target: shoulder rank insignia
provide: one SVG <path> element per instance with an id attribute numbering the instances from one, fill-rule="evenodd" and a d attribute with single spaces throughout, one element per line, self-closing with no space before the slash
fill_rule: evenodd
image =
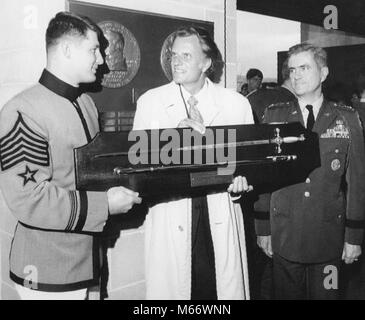
<path id="1" fill-rule="evenodd" d="M 342 110 L 354 112 L 356 110 L 352 107 L 347 105 L 343 105 L 343 104 L 340 105 L 336 103 L 335 102 L 334 106 Z"/>
<path id="2" fill-rule="evenodd" d="M 275 103 L 268 106 L 267 108 L 270 109 L 281 107 L 286 107 L 290 106 L 290 102 L 277 102 L 279 103 Z"/>
<path id="3" fill-rule="evenodd" d="M 28 126 L 23 119 L 21 114 L 18 111 L 18 117 L 16 122 L 12 129 L 3 137 L 0 140 L 0 162 L 2 170 L 7 170 L 24 161 L 41 166 L 49 166 L 49 159 L 48 142 Z"/>
<path id="4" fill-rule="evenodd" d="M 327 131 L 319 136 L 322 138 L 342 138 L 349 139 L 349 132 L 348 128 L 344 125 L 343 120 L 336 120 L 336 125 L 332 128 L 328 128 Z"/>

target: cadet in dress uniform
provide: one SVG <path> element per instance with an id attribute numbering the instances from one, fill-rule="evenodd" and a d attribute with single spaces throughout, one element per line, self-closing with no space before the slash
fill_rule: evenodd
<path id="1" fill-rule="evenodd" d="M 321 160 L 321 166 L 313 171 L 304 182 L 278 190 L 271 195 L 270 208 L 270 219 L 256 219 L 256 226 L 259 245 L 267 255 L 273 256 L 274 270 L 274 290 L 276 299 L 338 299 L 338 274 L 341 258 L 347 263 L 356 262 L 361 252 L 365 202 L 365 155 L 362 129 L 357 112 L 349 107 L 341 107 L 324 99 L 322 94 L 321 85 L 328 73 L 326 54 L 323 49 L 307 44 L 299 44 L 289 50 L 289 66 L 292 85 L 298 97 L 298 101 L 276 104 L 266 108 L 264 122 L 292 122 L 299 121 L 318 134 Z M 257 211 L 266 211 L 267 203 L 260 201 L 256 204 Z"/>
<path id="2" fill-rule="evenodd" d="M 95 74 L 98 66 L 104 62 L 99 50 L 98 33 L 97 26 L 88 19 L 68 13 L 59 13 L 50 22 L 46 33 L 47 47 L 47 66 L 37 84 L 19 94 L 6 104 L 0 114 L 0 162 L 1 166 L 0 185 L 7 204 L 18 221 L 15 231 L 10 254 L 10 277 L 15 283 L 21 298 L 30 299 L 84 299 L 86 288 L 99 284 L 99 247 L 96 235 L 102 231 L 109 214 L 114 214 L 128 211 L 133 204 L 141 200 L 136 193 L 122 187 L 111 188 L 106 192 L 80 192 L 75 190 L 75 181 L 73 149 L 88 143 L 98 132 L 97 110 L 92 100 L 88 95 L 79 93 L 79 83 L 96 81 Z"/>

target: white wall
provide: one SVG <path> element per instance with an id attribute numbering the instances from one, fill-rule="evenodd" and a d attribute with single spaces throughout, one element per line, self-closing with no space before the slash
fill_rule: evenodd
<path id="1" fill-rule="evenodd" d="M 243 81 L 249 68 L 256 68 L 262 70 L 264 77 L 264 81 L 277 81 L 277 51 L 287 50 L 291 46 L 300 42 L 300 23 L 298 22 L 281 19 L 242 11 L 238 11 L 237 16 L 237 68 L 238 74 L 244 78 L 239 77 L 239 82 Z"/>
<path id="2" fill-rule="evenodd" d="M 65 0 L 6 0 L 1 2 L 0 19 L 0 109 L 6 101 L 15 94 L 38 80 L 45 63 L 44 34 L 49 20 L 59 11 L 65 10 L 66 6 Z M 223 55 L 224 51 L 224 5 L 225 1 L 227 5 L 227 18 L 226 22 L 228 39 L 226 63 L 227 63 L 226 87 L 236 88 L 236 77 L 237 73 L 236 60 L 236 1 L 232 0 L 123 0 L 90 0 L 89 2 L 123 8 L 209 21 L 213 21 L 215 26 L 215 39 Z M 123 231 L 114 249 L 109 251 L 110 269 L 109 294 L 111 299 L 144 299 L 143 227 L 135 230 Z M 8 258 L 10 243 L 15 221 L 9 212 L 0 192 L 0 212 L 1 270 L 0 274 L 2 299 L 16 299 L 17 295 L 13 289 L 13 284 L 8 278 Z"/>

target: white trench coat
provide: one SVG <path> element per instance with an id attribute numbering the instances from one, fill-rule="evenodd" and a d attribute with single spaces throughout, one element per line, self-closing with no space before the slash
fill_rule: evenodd
<path id="1" fill-rule="evenodd" d="M 191 283 L 191 199 L 187 198 L 158 204 L 150 208 L 145 223 L 145 253 L 146 299 L 190 299 Z M 228 193 L 224 192 L 207 196 L 209 215 L 214 251 L 217 291 L 218 299 L 249 299 L 249 289 L 243 215 L 239 204 L 232 202 Z M 138 99 L 133 129 L 175 128 L 186 115 L 185 107 L 178 86 L 173 82 L 148 91 Z M 198 107 L 203 117 L 205 126 L 245 124 L 253 123 L 252 111 L 247 99 L 234 91 L 218 86 L 207 79 L 207 92 L 205 101 L 199 102 Z"/>

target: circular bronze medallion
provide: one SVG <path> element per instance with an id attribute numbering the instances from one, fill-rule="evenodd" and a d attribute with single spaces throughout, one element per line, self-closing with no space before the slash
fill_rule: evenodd
<path id="1" fill-rule="evenodd" d="M 114 21 L 104 21 L 97 23 L 103 32 L 104 36 L 108 41 L 108 46 L 105 50 L 105 59 L 110 73 L 105 74 L 102 81 L 102 86 L 109 88 L 119 88 L 124 86 L 130 82 L 134 78 L 138 71 L 140 64 L 141 55 L 139 46 L 137 41 L 133 34 L 125 27 L 121 24 Z"/>
<path id="2" fill-rule="evenodd" d="M 164 73 L 166 77 L 169 81 L 172 81 L 173 77 L 172 78 L 171 63 L 171 53 L 172 37 L 173 33 L 171 33 L 165 40 L 162 46 L 162 47 L 160 55 L 160 63 Z"/>
<path id="3" fill-rule="evenodd" d="M 331 164 L 331 168 L 333 171 L 337 171 L 339 169 L 341 165 L 340 166 L 340 161 L 339 159 L 335 159 L 333 160 L 332 160 Z"/>

